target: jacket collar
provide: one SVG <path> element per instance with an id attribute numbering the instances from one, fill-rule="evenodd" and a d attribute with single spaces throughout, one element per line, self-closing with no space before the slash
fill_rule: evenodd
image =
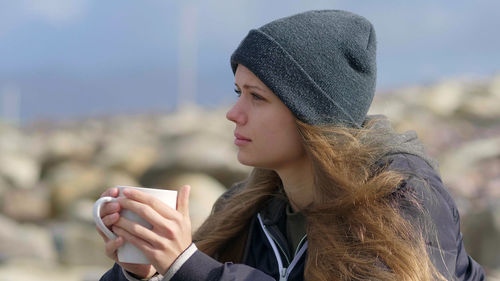
<path id="1" fill-rule="evenodd" d="M 279 223 L 281 219 L 285 217 L 286 207 L 288 204 L 288 200 L 281 184 L 279 185 L 275 194 L 272 198 L 267 201 L 263 208 L 260 212 L 262 220 L 265 225 L 275 225 Z"/>

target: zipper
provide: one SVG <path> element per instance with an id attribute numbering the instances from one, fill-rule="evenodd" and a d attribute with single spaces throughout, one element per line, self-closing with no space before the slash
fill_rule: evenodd
<path id="1" fill-rule="evenodd" d="M 302 244 L 305 240 L 307 236 L 308 235 L 304 235 L 300 241 L 299 242 L 294 254 L 294 257 L 298 255 L 298 252 L 300 252 Z"/>
<path id="2" fill-rule="evenodd" d="M 308 243 L 306 240 L 302 246 L 297 248 L 296 253 L 296 254 L 293 259 L 292 262 L 289 266 L 284 279 L 282 280 L 287 280 L 290 273 L 295 266 L 298 262 L 305 251 L 308 247 Z M 305 235 L 301 241 L 302 242 L 306 237 Z M 301 248 L 300 249 L 300 250 L 297 249 Z M 299 244 L 300 246 L 300 243 Z"/>
<path id="3" fill-rule="evenodd" d="M 277 246 L 285 258 L 287 263 L 286 262 L 287 267 L 290 263 L 289 253 L 288 255 L 287 252 L 281 245 L 283 244 L 279 243 L 278 238 L 276 238 L 273 234 L 273 229 L 269 229 L 267 226 L 266 229 L 269 233 L 269 235 L 273 240 L 274 242 Z M 274 234 L 276 234 L 275 232 Z"/>
<path id="4" fill-rule="evenodd" d="M 286 281 L 290 273 L 296 265 L 307 248 L 308 244 L 306 240 L 304 243 L 304 241 L 307 235 L 304 236 L 299 243 L 299 247 L 297 247 L 294 258 L 293 258 L 291 263 L 289 263 L 288 267 L 284 267 L 279 250 L 283 253 L 283 256 L 287 257 L 286 253 L 278 243 L 276 243 L 274 238 L 264 224 L 261 217 L 260 213 L 258 213 L 258 219 L 261 226 L 272 248 L 278 263 L 278 269 L 280 276 L 279 281 Z M 302 247 L 300 245 L 303 243 Z M 287 260 L 288 263 L 288 257 Z"/>

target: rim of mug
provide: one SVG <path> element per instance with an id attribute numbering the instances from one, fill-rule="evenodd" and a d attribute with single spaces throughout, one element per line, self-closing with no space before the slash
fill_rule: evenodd
<path id="1" fill-rule="evenodd" d="M 177 190 L 173 190 L 160 188 L 144 187 L 131 186 L 121 185 L 117 185 L 116 188 L 121 189 L 129 188 L 141 190 L 151 190 L 164 191 L 177 192 Z"/>

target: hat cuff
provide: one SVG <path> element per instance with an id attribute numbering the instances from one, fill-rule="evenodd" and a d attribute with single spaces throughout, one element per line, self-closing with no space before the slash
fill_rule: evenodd
<path id="1" fill-rule="evenodd" d="M 238 64 L 242 64 L 253 72 L 292 112 L 298 119 L 306 123 L 316 125 L 333 123 L 340 124 L 352 127 L 359 127 L 364 120 L 355 120 L 316 83 L 314 81 L 288 52 L 282 48 L 280 44 L 270 36 L 260 30 L 252 29 L 231 56 L 231 66 L 234 74 Z"/>

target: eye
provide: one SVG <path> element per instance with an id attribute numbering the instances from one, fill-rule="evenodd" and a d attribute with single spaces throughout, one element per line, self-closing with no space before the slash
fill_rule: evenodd
<path id="1" fill-rule="evenodd" d="M 253 99 L 256 100 L 264 100 L 264 98 L 257 94 L 253 93 L 251 93 Z"/>
<path id="2" fill-rule="evenodd" d="M 241 95 L 241 91 L 237 89 L 234 89 L 234 91 L 237 95 L 239 98 Z"/>

